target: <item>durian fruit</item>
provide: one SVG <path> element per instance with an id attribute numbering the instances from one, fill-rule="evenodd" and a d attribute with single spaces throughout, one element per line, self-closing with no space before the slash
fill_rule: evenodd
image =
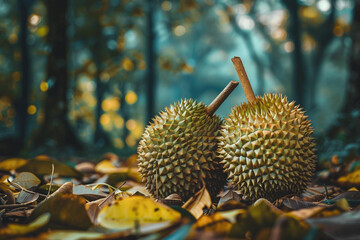
<path id="1" fill-rule="evenodd" d="M 311 180 L 316 166 L 315 144 L 312 135 L 314 131 L 308 118 L 303 110 L 293 102 L 288 102 L 286 97 L 276 94 L 266 94 L 262 97 L 255 97 L 240 58 L 234 57 L 233 61 L 249 102 L 233 107 L 230 114 L 222 126 L 218 154 L 230 181 L 240 191 L 244 198 L 254 201 L 260 198 L 265 198 L 271 201 L 289 194 L 300 194 Z"/>
<path id="2" fill-rule="evenodd" d="M 148 190 L 155 198 L 165 198 L 171 194 L 177 194 L 185 201 L 196 193 L 205 183 L 210 195 L 214 198 L 225 184 L 226 180 L 226 175 L 223 171 L 223 167 L 216 155 L 219 134 L 221 123 L 221 119 L 217 116 L 213 114 L 218 107 L 239 83 L 232 81 L 223 91 L 214 102 L 207 107 L 203 103 L 195 101 L 191 99 L 185 99 L 168 107 L 152 120 L 154 121 L 148 125 L 138 145 L 138 151 L 139 171 Z"/>

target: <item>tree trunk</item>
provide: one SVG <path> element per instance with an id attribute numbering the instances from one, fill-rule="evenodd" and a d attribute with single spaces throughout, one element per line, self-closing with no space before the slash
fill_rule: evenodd
<path id="1" fill-rule="evenodd" d="M 28 34 L 28 30 L 27 21 L 29 13 L 28 11 L 31 5 L 31 0 L 30 2 L 25 0 L 18 0 L 20 16 L 20 24 L 21 54 L 22 58 L 21 59 L 21 70 L 22 74 L 21 83 L 21 99 L 18 105 L 18 130 L 19 128 L 18 134 L 20 146 L 18 146 L 20 150 L 24 146 L 26 139 L 26 135 L 28 123 L 28 119 L 27 108 L 29 104 L 29 91 L 31 82 L 30 77 L 29 69 L 31 68 L 31 63 L 29 60 L 29 49 L 27 41 Z"/>
<path id="2" fill-rule="evenodd" d="M 304 106 L 304 101 L 303 97 L 305 92 L 305 88 L 306 84 L 304 74 L 304 68 L 302 51 L 301 36 L 301 26 L 298 14 L 298 5 L 297 1 L 289 0 L 284 0 L 284 3 L 287 7 L 289 11 L 290 19 L 289 34 L 294 43 L 293 62 L 294 70 L 293 68 L 294 76 L 293 89 L 292 93 L 294 98 L 299 105 Z"/>
<path id="3" fill-rule="evenodd" d="M 112 143 L 100 123 L 100 118 L 103 113 L 102 104 L 104 98 L 104 94 L 108 87 L 108 83 L 102 82 L 100 76 L 103 69 L 103 60 L 104 62 L 102 51 L 103 53 L 102 44 L 104 41 L 102 35 L 102 27 L 100 23 L 100 18 L 101 17 L 97 16 L 95 25 L 95 29 L 94 33 L 95 43 L 92 47 L 93 56 L 96 67 L 96 92 L 97 100 L 95 120 L 96 124 L 94 138 L 94 142 L 96 146 L 101 148 L 108 146 Z"/>
<path id="4" fill-rule="evenodd" d="M 46 0 L 45 4 L 47 8 L 49 31 L 47 40 L 51 48 L 48 58 L 47 67 L 47 80 L 51 83 L 47 92 L 43 108 L 44 112 L 44 120 L 40 127 L 39 131 L 36 138 L 35 146 L 41 146 L 46 144 L 50 146 L 59 149 L 67 148 L 67 147 L 76 149 L 81 147 L 80 142 L 76 135 L 73 131 L 68 121 L 68 98 L 69 84 L 67 64 L 67 35 L 66 37 L 67 24 L 66 17 L 67 13 L 68 1 L 66 0 L 59 1 L 55 0 Z"/>
<path id="5" fill-rule="evenodd" d="M 346 112 L 351 112 L 355 108 L 360 109 L 360 83 L 359 85 L 360 79 L 360 2 L 356 1 L 353 12 L 354 16 L 352 27 L 352 47 L 350 61 L 350 76 L 348 82 L 347 90 L 346 99 L 343 111 Z"/>
<path id="6" fill-rule="evenodd" d="M 147 71 L 146 75 L 147 83 L 147 122 L 151 121 L 153 117 L 154 113 L 155 95 L 155 83 L 156 85 L 155 79 L 156 81 L 155 72 L 155 64 L 156 60 L 155 55 L 154 42 L 155 36 L 153 22 L 154 24 L 154 18 L 153 14 L 154 8 L 154 4 L 151 0 L 147 3 L 149 4 L 147 16 L 147 28 L 148 32 L 147 33 Z"/>

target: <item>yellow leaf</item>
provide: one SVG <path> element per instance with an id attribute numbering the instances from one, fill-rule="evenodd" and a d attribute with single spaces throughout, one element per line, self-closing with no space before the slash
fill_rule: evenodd
<path id="1" fill-rule="evenodd" d="M 111 173 L 115 172 L 117 168 L 110 160 L 103 160 L 96 164 L 95 169 L 96 172 L 104 174 Z"/>
<path id="2" fill-rule="evenodd" d="M 192 227 L 192 231 L 199 231 L 212 232 L 216 234 L 218 236 L 226 236 L 230 230 L 232 226 L 232 225 L 229 220 L 224 217 L 218 212 L 210 216 L 206 215 L 202 216 Z"/>
<path id="3" fill-rule="evenodd" d="M 140 196 L 133 196 L 118 200 L 116 200 L 101 210 L 98 216 L 97 221 L 100 225 L 107 228 L 121 230 L 138 228 L 138 229 L 142 234 L 145 228 L 149 227 L 148 225 L 161 223 L 163 227 L 167 227 L 171 225 L 180 220 L 181 214 L 165 205 L 154 201 L 152 199 Z"/>
<path id="4" fill-rule="evenodd" d="M 14 182 L 22 187 L 26 189 L 30 189 L 32 187 L 37 186 L 41 183 L 40 179 L 37 178 L 33 173 L 29 172 L 22 172 L 18 174 L 13 181 Z"/>
<path id="5" fill-rule="evenodd" d="M 360 170 L 356 170 L 356 171 L 349 173 L 346 175 L 341 177 L 337 180 L 340 185 L 348 187 L 360 186 Z"/>
<path id="6" fill-rule="evenodd" d="M 5 171 L 10 171 L 15 170 L 20 167 L 25 165 L 26 164 L 28 160 L 20 158 L 11 158 L 0 162 L 0 170 Z"/>
<path id="7" fill-rule="evenodd" d="M 205 186 L 204 181 L 203 183 L 203 187 L 192 197 L 185 203 L 183 204 L 182 208 L 184 208 L 190 212 L 196 219 L 199 219 L 203 214 L 203 208 L 205 207 L 210 208 L 212 203 L 210 195 Z"/>
<path id="8" fill-rule="evenodd" d="M 44 226 L 48 223 L 50 219 L 50 215 L 49 213 L 45 213 L 37 218 L 32 222 L 31 223 L 26 225 L 13 223 L 9 224 L 5 227 L 0 229 L 0 239 L 7 239 L 10 237 L 19 236 L 31 233 L 39 229 Z"/>
<path id="9" fill-rule="evenodd" d="M 123 181 L 129 178 L 134 180 L 138 182 L 141 182 L 141 177 L 138 171 L 138 167 L 116 167 L 111 161 L 107 160 L 104 160 L 100 162 L 95 166 L 95 171 L 99 173 L 106 174 L 116 174 L 113 176 L 108 176 L 114 178 L 115 178 L 121 181 Z M 116 185 L 111 181 L 107 183 L 113 184 Z"/>
<path id="10" fill-rule="evenodd" d="M 54 230 L 56 231 L 51 231 L 43 233 L 36 238 L 39 239 L 55 240 L 64 239 L 71 239 L 75 240 L 80 239 L 105 239 L 104 234 L 102 233 L 84 231 L 66 230 Z"/>

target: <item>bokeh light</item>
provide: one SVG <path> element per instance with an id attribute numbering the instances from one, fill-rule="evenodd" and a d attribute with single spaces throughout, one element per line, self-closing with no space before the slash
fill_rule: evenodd
<path id="1" fill-rule="evenodd" d="M 177 36 L 183 36 L 186 32 L 186 28 L 182 25 L 177 25 L 174 29 L 174 34 Z"/>
<path id="2" fill-rule="evenodd" d="M 29 105 L 27 109 L 28 114 L 30 115 L 34 115 L 37 111 L 37 109 L 35 105 Z"/>

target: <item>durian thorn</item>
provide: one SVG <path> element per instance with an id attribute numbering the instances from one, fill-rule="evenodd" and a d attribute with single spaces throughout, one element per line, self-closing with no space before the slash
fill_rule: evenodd
<path id="1" fill-rule="evenodd" d="M 210 116 L 214 114 L 215 112 L 226 99 L 238 85 L 240 83 L 236 81 L 230 81 L 229 83 L 220 93 L 212 102 L 211 104 L 207 106 L 205 110 L 208 115 Z"/>
<path id="2" fill-rule="evenodd" d="M 155 180 L 156 192 L 156 199 L 159 199 L 159 192 L 158 177 L 158 168 L 156 168 Z"/>
<path id="3" fill-rule="evenodd" d="M 255 97 L 253 90 L 247 75 L 240 57 L 235 57 L 231 59 L 234 65 L 236 70 L 246 97 L 249 103 L 254 102 L 256 98 Z"/>

